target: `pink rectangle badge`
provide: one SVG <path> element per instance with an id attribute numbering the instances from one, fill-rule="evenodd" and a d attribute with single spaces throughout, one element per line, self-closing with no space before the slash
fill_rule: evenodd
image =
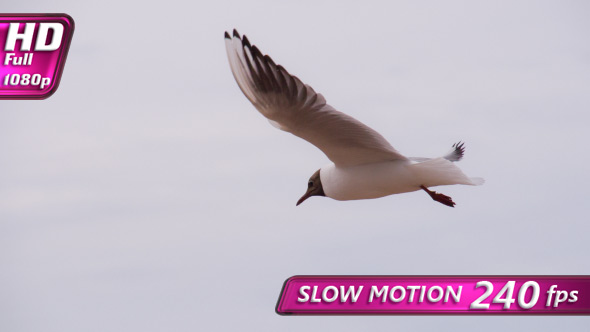
<path id="1" fill-rule="evenodd" d="M 286 279 L 276 307 L 276 313 L 283 315 L 293 314 L 298 315 L 377 315 L 413 314 L 460 315 L 590 315 L 590 276 L 296 276 Z"/>
<path id="2" fill-rule="evenodd" d="M 53 94 L 58 88 L 74 30 L 74 21 L 68 14 L 0 14 L 0 99 L 44 99 Z"/>

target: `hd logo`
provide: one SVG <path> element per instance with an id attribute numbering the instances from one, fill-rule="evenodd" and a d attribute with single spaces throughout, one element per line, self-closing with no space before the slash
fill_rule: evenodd
<path id="1" fill-rule="evenodd" d="M 64 67 L 67 55 L 74 30 L 74 21 L 68 14 L 0 14 L 0 98 L 7 99 L 43 99 L 49 97 L 57 90 Z"/>

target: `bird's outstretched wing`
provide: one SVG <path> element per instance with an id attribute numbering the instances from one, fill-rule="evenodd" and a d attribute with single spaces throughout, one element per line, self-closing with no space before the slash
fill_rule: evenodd
<path id="1" fill-rule="evenodd" d="M 464 142 L 459 142 L 452 145 L 452 149 L 445 155 L 441 157 L 445 159 L 454 162 L 460 161 L 463 157 L 465 152 L 465 149 Z M 414 157 L 410 157 L 409 160 L 415 162 L 423 162 L 428 161 L 434 159 L 432 158 Z"/>
<path id="2" fill-rule="evenodd" d="M 268 55 L 263 55 L 256 46 L 250 44 L 246 36 L 241 37 L 235 29 L 232 36 L 226 32 L 225 37 L 226 48 L 232 72 L 241 90 L 252 103 L 275 127 L 291 133 L 310 142 L 324 152 L 331 161 L 340 166 L 349 166 L 384 161 L 408 159 L 393 148 L 380 134 L 352 117 L 338 111 L 326 103 L 324 97 L 302 82 L 297 77 L 290 74 L 280 65 L 276 65 Z"/>

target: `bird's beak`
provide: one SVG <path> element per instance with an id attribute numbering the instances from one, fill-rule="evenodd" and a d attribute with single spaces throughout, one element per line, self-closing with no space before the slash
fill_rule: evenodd
<path id="1" fill-rule="evenodd" d="M 309 190 L 297 201 L 296 206 L 300 205 L 301 203 L 310 197 L 311 197 L 311 190 Z"/>

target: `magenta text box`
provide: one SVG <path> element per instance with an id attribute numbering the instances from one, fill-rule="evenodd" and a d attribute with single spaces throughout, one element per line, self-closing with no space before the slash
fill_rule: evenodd
<path id="1" fill-rule="evenodd" d="M 292 314 L 361 314 L 470 314 L 485 315 L 490 314 L 515 315 L 590 315 L 590 276 L 295 276 L 286 280 L 275 310 L 281 315 Z"/>

